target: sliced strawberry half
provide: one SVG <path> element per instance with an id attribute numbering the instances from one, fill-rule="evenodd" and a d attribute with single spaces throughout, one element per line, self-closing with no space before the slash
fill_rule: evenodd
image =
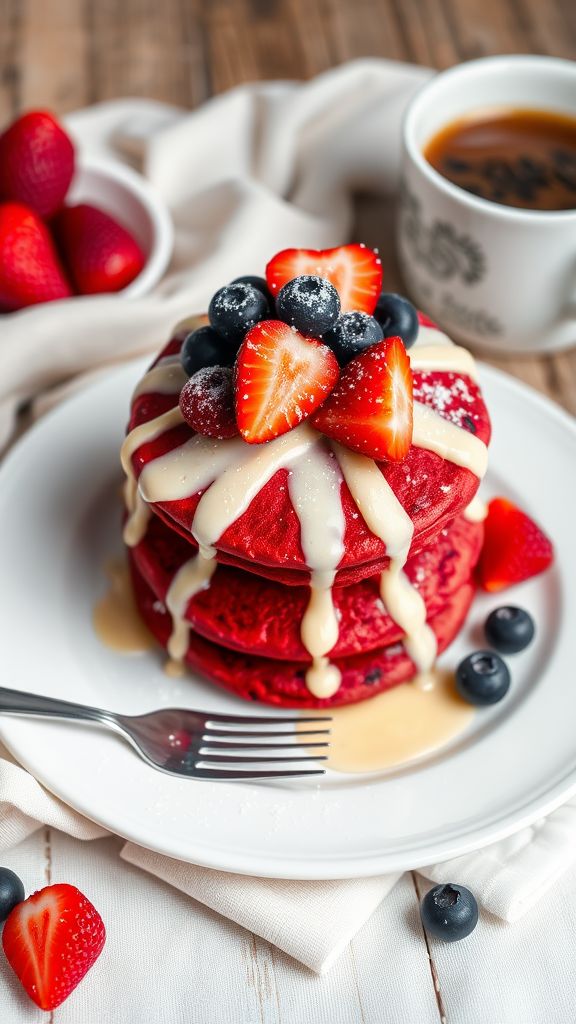
<path id="1" fill-rule="evenodd" d="M 79 983 L 99 956 L 105 942 L 105 928 L 99 913 L 88 899 L 74 886 L 67 884 L 55 884 L 38 891 L 14 908 L 9 915 L 3 930 L 2 943 L 7 959 L 30 998 L 43 1010 L 51 1010 L 60 1005 Z"/>
<path id="2" fill-rule="evenodd" d="M 314 275 L 326 278 L 334 285 L 339 293 L 342 312 L 361 311 L 372 314 L 376 306 L 382 283 L 382 266 L 380 258 L 372 249 L 360 244 L 350 244 L 326 250 L 287 249 L 276 254 L 266 267 L 267 284 L 274 297 L 288 281 L 302 275 Z"/>
<path id="3" fill-rule="evenodd" d="M 499 497 L 490 502 L 488 508 L 488 516 L 485 522 L 485 538 L 478 570 L 481 587 L 490 592 L 496 592 L 528 579 L 546 570 L 553 562 L 553 547 L 550 540 L 529 516 L 507 499 Z"/>
<path id="4" fill-rule="evenodd" d="M 375 344 L 348 363 L 331 395 L 314 416 L 312 422 L 317 429 L 351 449 L 377 460 L 402 461 L 408 453 L 412 439 L 413 423 L 413 389 L 410 361 L 403 343 L 399 337 L 392 337 Z"/>
<path id="5" fill-rule="evenodd" d="M 241 436 L 250 444 L 268 441 L 289 431 L 314 412 L 330 393 L 339 376 L 339 365 L 331 349 L 318 340 L 306 337 L 282 321 L 268 320 L 257 324 L 248 331 L 239 351 L 236 364 L 235 397 L 236 417 Z"/>

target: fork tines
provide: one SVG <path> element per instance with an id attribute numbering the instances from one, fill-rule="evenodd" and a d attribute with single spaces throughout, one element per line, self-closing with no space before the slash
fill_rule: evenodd
<path id="1" fill-rule="evenodd" d="M 212 779 L 238 777 L 249 779 L 288 778 L 325 774 L 325 769 L 302 769 L 294 767 L 304 762 L 328 760 L 324 754 L 299 754 L 301 748 L 311 749 L 326 748 L 330 744 L 322 739 L 301 742 L 301 737 L 322 737 L 330 735 L 330 728 L 316 728 L 296 731 L 294 725 L 332 722 L 330 717 L 303 717 L 282 719 L 265 717 L 248 718 L 244 716 L 218 715 L 207 715 L 202 744 L 198 751 L 197 770 L 209 772 Z M 274 768 L 264 769 L 264 765 L 281 765 L 286 767 L 282 770 Z M 273 730 L 266 729 L 267 725 L 275 725 Z M 286 750 L 286 754 L 278 754 L 282 750 Z"/>

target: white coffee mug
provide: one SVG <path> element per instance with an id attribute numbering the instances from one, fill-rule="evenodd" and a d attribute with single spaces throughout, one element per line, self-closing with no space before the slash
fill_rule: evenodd
<path id="1" fill-rule="evenodd" d="M 403 127 L 403 171 L 401 204 L 398 220 L 398 250 L 405 281 L 414 301 L 449 333 L 468 344 L 501 353 L 533 353 L 560 350 L 576 344 L 576 210 L 546 212 L 509 207 L 477 197 L 442 177 L 427 161 L 422 152 L 428 141 L 444 126 L 463 115 L 481 108 L 501 107 L 549 110 L 576 116 L 576 62 L 539 56 L 503 56 L 471 61 L 441 73 L 424 86 L 409 105 Z"/>

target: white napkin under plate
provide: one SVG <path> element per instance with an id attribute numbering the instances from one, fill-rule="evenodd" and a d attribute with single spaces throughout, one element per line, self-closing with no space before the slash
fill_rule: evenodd
<path id="1" fill-rule="evenodd" d="M 392 196 L 398 184 L 400 120 L 408 99 L 431 73 L 425 69 L 378 60 L 364 60 L 345 65 L 304 84 L 271 82 L 239 87 L 189 113 L 162 104 L 140 100 L 112 101 L 77 113 L 66 119 L 81 151 L 135 161 L 167 201 L 174 216 L 177 249 L 169 272 L 153 295 L 137 300 L 98 296 L 52 303 L 0 318 L 0 446 L 12 437 L 18 408 L 29 400 L 38 415 L 111 364 L 160 347 L 175 321 L 205 309 L 213 290 L 239 274 L 260 273 L 271 253 L 286 246 L 327 247 L 346 240 L 351 225 L 353 192 Z M 395 883 L 398 875 L 339 881 L 282 881 L 241 876 L 185 864 L 127 843 L 121 857 L 268 940 L 316 972 L 326 972 Z M 471 887 L 486 910 L 512 922 L 528 910 L 576 859 L 576 801 L 571 801 L 544 820 L 487 849 L 421 871 L 431 881 L 456 881 Z M 50 795 L 0 747 L 0 851 L 11 848 L 45 824 L 81 840 L 93 840 L 107 833 Z"/>

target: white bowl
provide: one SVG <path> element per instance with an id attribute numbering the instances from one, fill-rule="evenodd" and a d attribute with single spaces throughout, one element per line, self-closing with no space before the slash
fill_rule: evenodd
<path id="1" fill-rule="evenodd" d="M 140 174 L 119 162 L 98 158 L 84 158 L 79 162 L 66 200 L 67 204 L 83 202 L 89 203 L 112 215 L 132 234 L 143 250 L 147 258 L 143 270 L 127 287 L 113 294 L 128 298 L 139 297 L 149 292 L 159 281 L 167 268 L 172 254 L 174 237 L 173 225 L 167 206 L 155 190 Z"/>

